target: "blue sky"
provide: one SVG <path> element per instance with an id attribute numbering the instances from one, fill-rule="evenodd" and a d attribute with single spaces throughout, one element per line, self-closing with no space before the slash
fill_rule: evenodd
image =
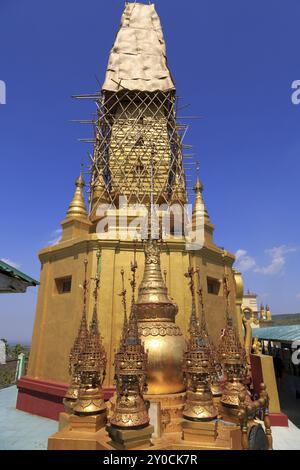
<path id="1" fill-rule="evenodd" d="M 300 312 L 300 240 L 299 235 L 300 107 L 291 103 L 291 83 L 299 78 L 299 36 L 300 4 L 298 0 L 225 0 L 157 0 L 156 7 L 163 25 L 168 51 L 168 60 L 183 104 L 192 104 L 183 113 L 204 116 L 201 120 L 191 122 L 185 142 L 192 144 L 201 164 L 201 178 L 205 187 L 204 197 L 211 218 L 216 227 L 215 241 L 238 256 L 238 263 L 244 272 L 245 286 L 258 293 L 261 301 L 269 303 L 274 313 Z M 79 171 L 82 159 L 87 162 L 87 145 L 78 142 L 78 138 L 91 135 L 89 129 L 70 122 L 73 118 L 89 118 L 94 109 L 93 102 L 83 103 L 71 99 L 71 94 L 97 91 L 96 75 L 103 82 L 109 51 L 119 24 L 124 2 L 103 0 L 44 0 L 0 0 L 0 79 L 6 82 L 8 103 L 0 105 L 1 211 L 0 256 L 17 264 L 22 271 L 39 279 L 38 250 L 54 239 L 73 192 L 73 182 Z M 37 289 L 32 288 L 24 295 L 2 295 L 0 299 L 0 336 L 15 340 L 30 340 L 33 323 Z"/>

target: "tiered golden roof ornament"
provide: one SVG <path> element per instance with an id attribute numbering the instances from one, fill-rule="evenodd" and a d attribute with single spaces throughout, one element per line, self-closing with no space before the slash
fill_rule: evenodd
<path id="1" fill-rule="evenodd" d="M 88 334 L 88 330 L 86 310 L 87 292 L 87 287 L 88 283 L 87 278 L 87 259 L 84 262 L 84 271 L 83 294 L 83 309 L 82 316 L 77 336 L 75 340 L 69 356 L 69 373 L 71 377 L 71 383 L 68 389 L 63 401 L 66 411 L 69 412 L 71 411 L 74 404 L 78 398 L 78 393 L 80 385 L 79 365 L 79 361 L 80 355 L 85 344 L 87 340 Z"/>
<path id="2" fill-rule="evenodd" d="M 102 339 L 99 332 L 97 306 L 98 300 L 98 295 L 100 284 L 100 260 L 101 254 L 99 250 L 97 253 L 97 270 L 94 280 L 95 284 L 94 293 L 94 304 L 92 320 L 89 328 L 82 337 L 80 346 L 78 350 L 76 370 L 76 374 L 79 380 L 79 384 L 78 397 L 72 408 L 73 413 L 80 415 L 95 415 L 106 411 L 106 407 L 103 396 L 102 385 L 104 380 L 107 360 L 105 350 L 102 343 Z M 87 270 L 87 261 L 85 261 L 85 279 L 83 287 L 84 293 L 84 311 L 86 311 L 86 300 L 88 285 L 86 274 Z"/>
<path id="3" fill-rule="evenodd" d="M 197 291 L 201 316 L 200 331 L 202 336 L 206 338 L 207 343 L 210 349 L 211 368 L 210 375 L 210 387 L 212 394 L 214 398 L 218 398 L 222 396 L 222 391 L 220 383 L 219 376 L 222 370 L 222 367 L 219 361 L 218 354 L 209 334 L 207 326 L 206 319 L 203 295 L 203 290 L 201 286 L 200 268 L 198 266 L 196 270 L 198 279 L 198 289 Z"/>
<path id="4" fill-rule="evenodd" d="M 226 326 L 221 337 L 218 349 L 219 361 L 223 366 L 226 377 L 226 380 L 221 400 L 222 406 L 228 409 L 232 409 L 234 415 L 239 406 L 239 395 L 246 392 L 246 400 L 250 402 L 251 400 L 244 383 L 247 368 L 246 365 L 246 352 L 240 341 L 237 331 L 233 324 L 232 318 L 230 312 L 230 304 L 229 299 L 230 291 L 227 273 L 225 266 L 224 283 L 224 294 L 226 305 Z"/>
<path id="5" fill-rule="evenodd" d="M 135 301 L 136 275 L 137 264 L 135 253 L 134 260 L 131 266 L 132 276 L 131 284 L 132 292 L 131 310 L 128 322 L 125 307 L 124 309 L 124 321 L 122 334 L 119 349 L 115 356 L 115 371 L 116 391 L 117 395 L 115 407 L 110 422 L 110 426 L 121 429 L 133 429 L 146 427 L 149 423 L 148 409 L 148 405 L 143 398 L 146 388 L 147 360 L 147 356 L 138 333 L 138 328 Z M 126 293 L 123 285 L 123 307 L 127 306 L 124 302 Z"/>
<path id="6" fill-rule="evenodd" d="M 202 297 L 202 291 L 199 285 L 200 302 L 202 307 L 201 325 L 197 319 L 195 296 L 194 276 L 195 272 L 193 268 L 189 268 L 188 272 L 185 277 L 188 277 L 192 299 L 192 305 L 189 329 L 189 339 L 187 343 L 187 348 L 184 354 L 184 364 L 183 368 L 187 384 L 187 396 L 183 414 L 184 418 L 193 421 L 209 421 L 217 418 L 217 411 L 213 404 L 213 400 L 210 385 L 211 377 L 213 373 L 213 362 L 210 345 L 208 337 Z"/>
<path id="7" fill-rule="evenodd" d="M 79 176 L 76 180 L 75 185 L 76 189 L 73 197 L 67 212 L 67 217 L 68 219 L 73 218 L 77 218 L 86 219 L 88 218 L 86 205 L 84 200 L 83 189 L 85 185 L 85 182 L 81 171 Z"/>

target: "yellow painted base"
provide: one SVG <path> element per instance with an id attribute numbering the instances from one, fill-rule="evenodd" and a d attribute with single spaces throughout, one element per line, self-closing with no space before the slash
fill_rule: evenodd
<path id="1" fill-rule="evenodd" d="M 110 438 L 109 445 L 118 450 L 125 450 L 138 449 L 142 447 L 152 447 L 151 437 L 155 428 L 149 424 L 146 428 L 129 430 L 130 429 L 117 429 L 110 425 L 105 428 Z"/>
<path id="2" fill-rule="evenodd" d="M 241 450 L 241 434 L 240 427 L 236 425 L 230 425 L 215 421 L 204 423 L 206 422 L 194 422 L 185 420 L 182 424 L 182 440 L 188 443 L 192 443 L 193 447 L 195 444 L 199 449 L 232 450 Z"/>
<path id="3" fill-rule="evenodd" d="M 260 356 L 262 370 L 263 382 L 266 386 L 270 401 L 269 408 L 270 413 L 280 413 L 281 411 L 276 379 L 275 374 L 273 360 L 273 356 L 264 355 Z"/>
<path id="4" fill-rule="evenodd" d="M 100 438 L 99 431 L 106 425 L 107 417 L 106 412 L 92 416 L 83 416 L 71 415 L 65 412 L 62 412 L 59 417 L 59 431 L 53 435 L 48 440 L 48 450 L 99 450 L 104 448 L 100 442 L 98 442 Z"/>
<path id="5" fill-rule="evenodd" d="M 238 426 L 218 425 L 218 437 L 214 440 L 210 439 L 202 433 L 170 433 L 164 434 L 161 438 L 151 439 L 153 445 L 138 445 L 130 447 L 130 450 L 223 450 L 241 450 L 241 432 Z M 103 428 L 97 433 L 83 433 L 75 432 L 71 433 L 66 431 L 54 435 L 49 438 L 48 449 L 51 450 L 115 450 L 119 447 L 112 445 L 111 440 L 107 432 Z"/>

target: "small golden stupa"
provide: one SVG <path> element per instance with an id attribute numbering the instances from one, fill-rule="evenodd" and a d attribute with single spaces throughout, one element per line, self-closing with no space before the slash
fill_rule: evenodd
<path id="1" fill-rule="evenodd" d="M 99 414 L 106 411 L 106 407 L 102 390 L 102 386 L 105 376 L 107 358 L 105 350 L 102 343 L 102 339 L 99 332 L 97 307 L 98 301 L 98 293 L 100 285 L 99 266 L 101 253 L 97 250 L 97 271 L 94 280 L 95 281 L 94 296 L 94 303 L 93 314 L 89 329 L 83 345 L 78 356 L 78 363 L 77 368 L 80 381 L 80 386 L 78 392 L 78 398 L 71 409 L 75 414 L 80 415 L 84 414 L 89 415 Z M 85 291 L 87 288 L 87 284 L 85 280 Z M 86 298 L 86 291 L 83 296 Z"/>
<path id="2" fill-rule="evenodd" d="M 85 269 L 85 273 L 83 287 L 84 296 L 83 303 L 83 311 L 78 333 L 73 346 L 70 352 L 69 359 L 69 372 L 71 379 L 71 383 L 66 393 L 65 397 L 63 401 L 65 409 L 67 412 L 71 411 L 74 404 L 78 398 L 78 393 L 80 384 L 79 363 L 79 359 L 80 357 L 88 336 L 88 331 L 86 311 L 87 278 L 87 262 L 85 259 L 84 265 Z"/>
<path id="3" fill-rule="evenodd" d="M 128 429 L 142 428 L 149 425 L 148 408 L 143 396 L 146 390 L 147 360 L 147 354 L 139 336 L 134 293 L 136 284 L 135 274 L 137 266 L 135 261 L 132 265 L 132 300 L 129 321 L 127 322 L 126 312 L 124 310 L 124 326 L 119 349 L 115 356 L 116 401 L 110 423 L 111 427 L 115 428 Z"/>
<path id="4" fill-rule="evenodd" d="M 186 275 L 190 280 L 190 287 L 192 298 L 192 306 L 189 330 L 189 339 L 187 345 L 187 349 L 184 354 L 184 363 L 183 370 L 185 374 L 187 385 L 187 393 L 186 402 L 183 411 L 183 418 L 193 421 L 209 421 L 215 419 L 218 413 L 213 403 L 213 398 L 210 386 L 210 382 L 213 375 L 214 367 L 212 355 L 207 333 L 204 309 L 202 309 L 201 324 L 197 320 L 196 313 L 195 296 L 194 277 L 195 271 L 191 267 Z M 202 291 L 199 287 L 200 298 L 202 302 Z"/>
<path id="5" fill-rule="evenodd" d="M 223 282 L 224 286 L 224 295 L 226 306 L 226 326 L 220 339 L 218 350 L 219 360 L 223 367 L 226 378 L 225 384 L 220 402 L 223 408 L 223 413 L 232 418 L 236 418 L 239 407 L 240 397 L 241 394 L 245 394 L 246 404 L 251 401 L 249 394 L 244 384 L 244 381 L 246 377 L 247 367 L 246 351 L 239 338 L 235 327 L 234 327 L 230 311 L 229 297 L 230 291 L 228 283 L 228 279 L 225 268 L 225 273 Z"/>

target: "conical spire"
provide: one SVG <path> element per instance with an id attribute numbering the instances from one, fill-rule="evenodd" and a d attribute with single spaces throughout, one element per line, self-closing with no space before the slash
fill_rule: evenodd
<path id="1" fill-rule="evenodd" d="M 177 307 L 170 299 L 167 288 L 165 284 L 161 270 L 160 248 L 153 232 L 157 232 L 157 230 L 153 230 L 153 226 L 156 222 L 156 216 L 153 201 L 153 157 L 151 163 L 150 194 L 150 206 L 148 210 L 149 217 L 148 220 L 148 229 L 147 238 L 144 242 L 144 252 L 145 258 L 144 273 L 141 285 L 139 287 L 137 303 L 139 320 L 145 315 L 147 309 L 151 309 L 154 305 L 157 307 L 165 304 L 165 308 L 161 308 L 164 315 L 170 316 L 173 321 L 177 312 Z M 158 314 L 158 309 L 151 313 L 153 315 Z"/>
<path id="2" fill-rule="evenodd" d="M 67 214 L 67 218 L 83 218 L 87 219 L 87 210 L 83 194 L 83 188 L 85 185 L 85 183 L 81 172 L 80 175 L 76 180 L 75 184 L 76 188 L 74 195 L 69 207 Z"/>
<path id="3" fill-rule="evenodd" d="M 226 263 L 224 266 L 224 276 L 223 280 L 224 290 L 225 307 L 226 317 L 226 326 L 223 334 L 220 340 L 218 351 L 219 356 L 220 360 L 223 364 L 238 364 L 242 366 L 246 363 L 246 353 L 245 349 L 242 345 L 238 335 L 236 327 L 234 326 L 230 309 L 230 302 L 229 298 L 230 294 L 230 289 Z"/>
<path id="4" fill-rule="evenodd" d="M 70 368 L 71 374 L 74 367 L 78 360 L 78 357 L 83 347 L 88 336 L 88 330 L 86 310 L 87 292 L 88 287 L 87 274 L 87 265 L 88 263 L 86 259 L 84 262 L 84 268 L 85 274 L 84 272 L 83 294 L 83 310 L 80 324 L 78 332 L 72 348 L 70 352 Z"/>
<path id="5" fill-rule="evenodd" d="M 196 195 L 193 209 L 192 218 L 192 224 L 193 230 L 196 230 L 199 225 L 200 224 L 204 216 L 204 224 L 207 225 L 211 225 L 209 215 L 205 206 L 202 194 L 203 190 L 203 186 L 200 180 L 198 175 L 194 187 L 194 191 Z"/>

